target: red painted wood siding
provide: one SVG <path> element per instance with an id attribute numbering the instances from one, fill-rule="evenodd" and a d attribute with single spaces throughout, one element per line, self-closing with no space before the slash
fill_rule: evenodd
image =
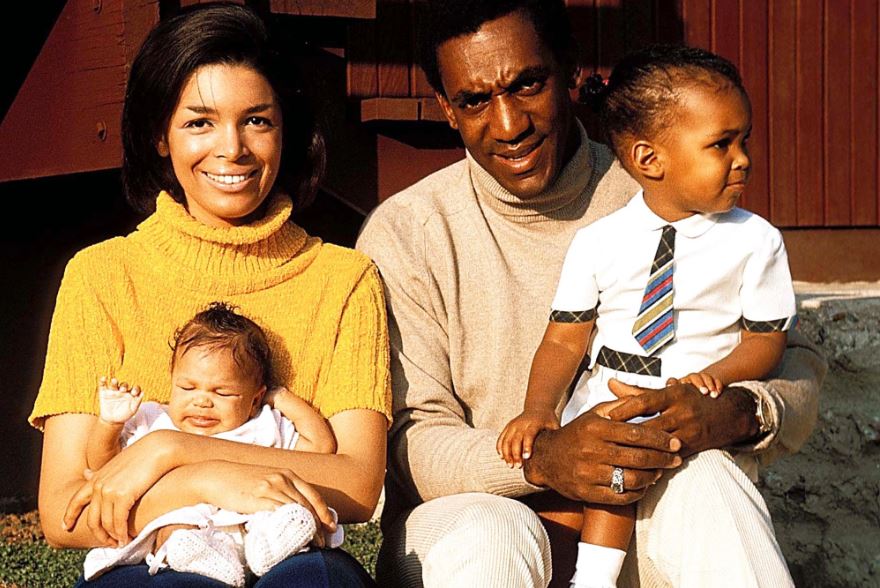
<path id="1" fill-rule="evenodd" d="M 683 42 L 715 51 L 738 64 L 753 103 L 752 180 L 743 204 L 781 227 L 880 227 L 880 197 L 878 193 L 878 102 L 880 3 L 876 0 L 567 0 L 574 29 L 582 48 L 583 62 L 607 75 L 612 65 L 627 51 L 654 41 Z M 412 42 L 405 23 L 412 18 L 412 0 L 378 0 L 377 22 L 363 27 L 349 51 L 349 95 L 353 97 L 427 97 L 432 93 L 411 60 L 408 79 L 403 75 L 408 57 L 413 60 Z"/>

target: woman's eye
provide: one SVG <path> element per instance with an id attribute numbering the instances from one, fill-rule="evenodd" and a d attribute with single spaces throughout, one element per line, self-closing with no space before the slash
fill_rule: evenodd
<path id="1" fill-rule="evenodd" d="M 264 127 L 269 127 L 273 126 L 271 121 L 267 118 L 258 116 L 251 116 L 246 120 L 246 124 L 255 126 Z"/>
<path id="2" fill-rule="evenodd" d="M 189 121 L 184 124 L 184 128 L 201 129 L 206 128 L 211 123 L 206 119 L 194 119 L 196 120 Z"/>

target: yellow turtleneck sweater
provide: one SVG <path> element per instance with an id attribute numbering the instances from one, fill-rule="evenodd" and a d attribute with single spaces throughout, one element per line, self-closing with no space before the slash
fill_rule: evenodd
<path id="1" fill-rule="evenodd" d="M 391 407 L 387 329 L 382 287 L 376 270 L 367 257 L 355 251 L 323 243 L 289 221 L 292 206 L 289 199 L 277 196 L 269 203 L 266 216 L 252 225 L 230 228 L 212 228 L 195 220 L 165 192 L 158 196 L 156 212 L 128 236 L 111 239 L 81 251 L 69 262 L 58 294 L 40 391 L 29 419 L 34 426 L 41 428 L 45 417 L 62 413 L 97 413 L 96 383 L 102 374 L 142 387 L 146 400 L 168 403 L 171 388 L 169 343 L 175 330 L 212 301 L 227 301 L 265 329 L 272 351 L 275 380 L 315 406 L 325 418 L 348 409 L 364 408 L 375 410 L 390 418 Z"/>

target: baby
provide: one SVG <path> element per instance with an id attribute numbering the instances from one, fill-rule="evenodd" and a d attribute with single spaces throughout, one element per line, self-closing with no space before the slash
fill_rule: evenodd
<path id="1" fill-rule="evenodd" d="M 542 430 L 559 428 L 599 404 L 618 401 L 607 385 L 611 379 L 655 389 L 679 380 L 714 398 L 734 382 L 763 379 L 776 367 L 784 351 L 787 330 L 795 323 L 795 301 L 783 242 L 779 231 L 759 216 L 735 207 L 749 178 L 750 166 L 747 144 L 751 129 L 751 106 L 738 72 L 728 60 L 699 49 L 676 46 L 655 46 L 627 56 L 615 67 L 607 83 L 593 84 L 602 123 L 617 158 L 642 187 L 626 207 L 578 231 L 567 253 L 545 335 L 533 359 L 523 412 L 506 426 L 498 441 L 498 450 L 509 464 L 518 466 L 530 456 L 535 436 Z M 635 507 L 586 504 L 573 587 L 609 588 L 615 586 L 634 527 Z M 560 420 L 554 409 L 573 381 L 596 328 L 591 349 L 592 373 L 578 382 Z M 625 471 L 609 465 L 610 490 L 618 495 L 626 492 Z M 613 404 L 592 411 L 604 416 Z"/>
<path id="2" fill-rule="evenodd" d="M 169 404 L 142 403 L 142 390 L 103 376 L 99 381 L 100 414 L 91 431 L 87 447 L 87 467 L 96 471 L 126 447 L 154 430 L 169 429 L 197 435 L 209 435 L 243 443 L 328 454 L 336 451 L 335 438 L 326 421 L 302 399 L 285 389 L 274 389 L 263 402 L 270 379 L 270 352 L 266 337 L 258 325 L 223 303 L 215 302 L 180 328 L 174 336 L 171 370 L 172 388 Z M 151 574 L 166 566 L 178 571 L 204 575 L 234 586 L 244 586 L 246 566 L 259 577 L 283 559 L 306 548 L 317 532 L 316 520 L 307 509 L 296 503 L 287 503 L 274 510 L 242 515 L 205 504 L 174 510 L 151 522 L 130 544 L 119 548 L 99 548 L 88 552 L 84 573 L 87 580 L 112 567 L 148 561 Z M 158 529 L 173 530 L 165 543 L 152 554 Z M 329 542 L 336 547 L 341 541 L 340 530 Z"/>

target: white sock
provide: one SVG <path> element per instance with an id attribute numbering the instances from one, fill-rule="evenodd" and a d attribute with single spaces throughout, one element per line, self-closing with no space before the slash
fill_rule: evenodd
<path id="1" fill-rule="evenodd" d="M 622 568 L 626 552 L 619 549 L 579 542 L 575 573 L 571 581 L 571 587 L 576 588 L 616 588 L 616 582 Z"/>

